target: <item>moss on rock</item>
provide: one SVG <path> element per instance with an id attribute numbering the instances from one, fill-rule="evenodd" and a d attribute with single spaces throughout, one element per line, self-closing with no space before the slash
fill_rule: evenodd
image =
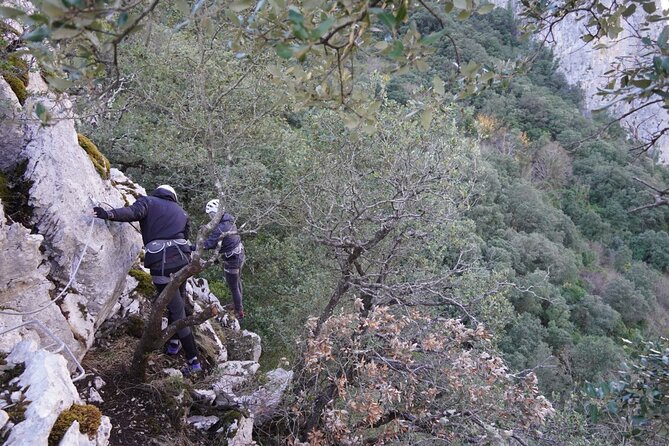
<path id="1" fill-rule="evenodd" d="M 15 94 L 21 105 L 23 106 L 28 96 L 27 88 L 29 80 L 29 65 L 17 54 L 9 54 L 2 66 L 2 76 Z"/>
<path id="2" fill-rule="evenodd" d="M 10 87 L 16 96 L 20 104 L 24 105 L 26 98 L 27 100 L 28 92 L 26 87 L 22 82 L 19 77 L 11 74 L 4 74 L 3 77 Z"/>
<path id="3" fill-rule="evenodd" d="M 110 164 L 107 158 L 102 154 L 94 143 L 89 138 L 79 133 L 77 135 L 79 144 L 86 152 L 89 156 L 95 168 L 103 179 L 109 179 L 110 175 Z"/>
<path id="4" fill-rule="evenodd" d="M 48 440 L 49 446 L 54 446 L 58 445 L 65 434 L 75 420 L 79 422 L 79 429 L 81 433 L 86 434 L 90 437 L 95 436 L 100 426 L 102 414 L 98 408 L 92 405 L 82 405 L 74 404 L 69 409 L 62 412 L 57 419 L 53 426 Z"/>
<path id="5" fill-rule="evenodd" d="M 151 277 L 150 274 L 140 269 L 131 269 L 128 274 L 139 282 L 135 290 L 137 292 L 146 297 L 151 297 L 156 294 L 156 289 Z"/>
<path id="6" fill-rule="evenodd" d="M 25 413 L 30 402 L 29 400 L 23 399 L 12 406 L 5 409 L 10 421 L 15 424 L 20 423 L 25 420 Z"/>
<path id="7" fill-rule="evenodd" d="M 6 202 L 10 197 L 11 195 L 11 189 L 10 191 L 8 180 L 6 176 L 1 172 L 0 173 L 0 201 Z"/>

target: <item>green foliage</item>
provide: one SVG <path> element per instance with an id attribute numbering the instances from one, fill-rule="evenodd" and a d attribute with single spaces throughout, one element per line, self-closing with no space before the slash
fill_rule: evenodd
<path id="1" fill-rule="evenodd" d="M 538 270 L 548 272 L 550 282 L 559 285 L 567 282 L 572 282 L 576 279 L 578 270 L 581 264 L 580 259 L 574 252 L 557 243 L 551 241 L 540 233 L 527 234 L 510 232 L 509 237 L 510 246 L 514 255 L 513 262 L 514 269 L 521 274 L 531 273 Z"/>
<path id="2" fill-rule="evenodd" d="M 604 421 L 619 438 L 633 440 L 636 444 L 659 445 L 669 441 L 669 427 L 668 423 L 669 405 L 669 342 L 665 337 L 655 341 L 626 341 L 626 349 L 632 354 L 632 359 L 625 364 L 615 380 L 598 384 L 591 384 L 586 389 L 586 393 L 590 398 L 589 413 L 593 421 Z"/>
<path id="3" fill-rule="evenodd" d="M 607 287 L 605 293 L 605 299 L 608 304 L 619 313 L 627 326 L 635 326 L 641 323 L 647 319 L 652 308 L 650 304 L 644 297 L 635 287 L 633 283 L 624 278 L 616 278 Z"/>
<path id="4" fill-rule="evenodd" d="M 622 321 L 620 314 L 603 301 L 602 297 L 585 294 L 579 302 L 571 306 L 570 312 L 572 320 L 581 333 L 589 335 L 610 336 L 616 333 L 619 328 Z"/>
<path id="5" fill-rule="evenodd" d="M 577 237 L 575 227 L 568 217 L 559 210 L 545 203 L 539 191 L 528 183 L 518 182 L 509 186 L 502 201 L 511 214 L 509 225 L 518 231 L 527 233 L 540 232 L 550 240 L 568 247 L 574 246 Z"/>
<path id="6" fill-rule="evenodd" d="M 100 425 L 102 414 L 96 406 L 90 405 L 84 405 L 74 404 L 68 409 L 60 413 L 53 426 L 48 441 L 49 446 L 54 446 L 59 444 L 66 432 L 75 420 L 79 422 L 79 432 L 86 434 L 91 438 L 95 436 Z"/>
<path id="7" fill-rule="evenodd" d="M 500 347 L 505 353 L 505 357 L 513 369 L 520 370 L 530 369 L 539 364 L 551 356 L 551 349 L 543 340 L 548 334 L 546 329 L 541 323 L 539 319 L 527 313 L 523 313 L 517 317 L 507 332 L 504 338 L 500 343 Z"/>
<path id="8" fill-rule="evenodd" d="M 332 311 L 349 311 L 364 302 L 440 306 L 432 315 L 472 318 L 487 326 L 514 369 L 537 368 L 542 390 L 566 392 L 573 381 L 606 376 L 622 356 L 613 338 L 629 330 L 647 330 L 649 315 L 655 315 L 654 326 L 661 330 L 663 315 L 655 298 L 663 278 L 634 259 L 662 268 L 662 238 L 669 212 L 661 210 L 627 213 L 647 200 L 646 191 L 632 180 L 635 175 L 661 184 L 669 175 L 645 161 L 631 162 L 621 130 L 613 126 L 595 140 L 587 140 L 598 125 L 579 113 L 580 94 L 555 73 L 556 62 L 548 52 L 538 51 L 532 70 L 518 74 L 508 88 L 490 84 L 492 70 L 536 47 L 522 41 L 508 9 L 460 22 L 450 15 L 440 17 L 459 48 L 460 67 L 454 68 L 455 48 L 441 31 L 441 22 L 430 14 L 380 10 L 371 13 L 370 21 L 389 41 L 363 40 L 375 47 L 365 54 L 352 52 L 341 58 L 342 78 L 332 68 L 336 51 L 324 55 L 317 36 L 334 28 L 333 11 L 321 11 L 322 3 L 296 5 L 290 9 L 267 4 L 274 15 L 267 23 L 264 9 L 255 18 L 258 29 L 271 22 L 280 33 L 269 52 L 251 45 L 250 2 L 214 6 L 205 13 L 159 8 L 151 19 L 151 39 L 131 37 L 118 53 L 123 86 L 96 128 L 87 129 L 113 161 L 143 184 L 173 183 L 196 223 L 203 221 L 202 206 L 216 193 L 215 180 L 222 177 L 224 202 L 248 233 L 243 235 L 248 257 L 244 272 L 246 325 L 264 338 L 263 368 L 272 368 L 281 357 L 294 357 L 295 341 L 312 314 L 321 312 L 345 283 Z M 483 83 L 490 87 L 454 113 L 449 103 L 461 90 L 478 91 Z M 219 268 L 206 273 L 214 293 L 227 300 L 228 291 Z M 441 176 L 407 201 L 398 200 L 411 186 L 440 170 Z M 347 261 L 358 246 L 365 248 L 356 265 Z M 428 35 L 434 37 L 431 49 L 417 43 Z M 379 229 L 391 232 L 372 244 Z M 398 70 L 387 76 L 389 58 Z M 96 104 L 80 114 L 96 114 Z M 330 110 L 311 108 L 317 102 Z M 424 55 L 433 54 L 426 68 Z M 231 15 L 227 7 L 242 11 Z"/>
<path id="9" fill-rule="evenodd" d="M 632 241 L 632 251 L 634 259 L 642 260 L 665 272 L 669 270 L 669 235 L 664 231 L 647 230 L 635 236 Z"/>
<path id="10" fill-rule="evenodd" d="M 570 348 L 571 373 L 575 380 L 579 382 L 592 381 L 599 381 L 611 375 L 613 370 L 619 365 L 622 359 L 622 349 L 615 344 L 612 339 L 598 336 L 584 336 L 579 343 Z"/>

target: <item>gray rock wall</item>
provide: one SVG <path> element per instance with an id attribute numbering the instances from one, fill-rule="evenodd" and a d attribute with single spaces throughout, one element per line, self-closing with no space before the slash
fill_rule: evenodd
<path id="1" fill-rule="evenodd" d="M 79 359 L 92 344 L 95 330 L 108 316 L 126 286 L 127 274 L 141 247 L 141 237 L 130 224 L 107 222 L 91 217 L 92 207 L 100 202 L 113 207 L 124 206 L 132 197 L 125 198 L 110 180 L 104 180 L 95 169 L 88 155 L 78 144 L 72 105 L 68 99 L 50 94 L 38 72 L 31 72 L 29 86 L 30 95 L 22 107 L 4 80 L 0 78 L 0 104 L 13 110 L 12 118 L 0 121 L 0 135 L 10 134 L 18 137 L 2 141 L 5 146 L 0 151 L 0 168 L 6 175 L 18 165 L 26 165 L 20 181 L 30 186 L 24 198 L 31 211 L 30 221 L 24 225 L 4 216 L 0 220 L 0 304 L 10 312 L 26 313 L 45 305 L 69 284 L 68 289 L 59 302 L 38 313 L 13 316 L 0 313 L 0 327 L 8 328 L 35 318 L 47 323 L 48 327 L 64 341 Z M 52 117 L 46 126 L 32 112 L 38 103 L 46 107 Z M 0 348 L 6 351 L 24 330 L 0 336 Z M 76 268 L 76 278 L 71 279 Z"/>
<path id="2" fill-rule="evenodd" d="M 625 30 L 616 40 L 604 39 L 600 42 L 606 44 L 605 48 L 594 49 L 592 43 L 587 45 L 579 38 L 585 31 L 584 20 L 577 20 L 578 15 L 570 15 L 553 28 L 554 42 L 550 43 L 556 57 L 559 61 L 559 71 L 563 73 L 570 84 L 580 87 L 584 91 L 585 107 L 590 111 L 598 109 L 612 102 L 611 98 L 607 98 L 597 95 L 598 90 L 606 85 L 607 79 L 604 74 L 619 57 L 627 55 L 639 55 L 638 40 L 632 37 L 631 27 L 624 21 L 620 22 Z M 654 104 L 625 119 L 621 122 L 631 135 L 643 139 L 667 124 L 669 117 L 666 111 L 658 104 Z M 661 162 L 669 164 L 669 137 L 665 136 L 658 143 L 656 148 L 659 152 Z M 638 104 L 629 104 L 620 102 L 612 105 L 609 109 L 612 116 L 621 116 Z M 643 33 L 656 39 L 665 23 L 655 24 Z M 633 27 L 643 19 L 643 11 L 640 6 L 628 22 Z M 669 0 L 657 0 L 658 7 L 664 9 L 669 8 Z M 508 4 L 507 0 L 490 0 L 498 6 L 506 8 Z M 514 0 L 511 7 L 516 8 L 519 2 Z"/>

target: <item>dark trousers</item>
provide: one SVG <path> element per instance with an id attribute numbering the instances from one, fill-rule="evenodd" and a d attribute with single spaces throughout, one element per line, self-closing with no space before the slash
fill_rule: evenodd
<path id="1" fill-rule="evenodd" d="M 235 309 L 238 313 L 243 310 L 243 293 L 242 288 L 241 273 L 245 258 L 245 254 L 243 250 L 241 252 L 230 257 L 223 257 L 223 267 L 225 278 L 230 290 Z"/>
<path id="2" fill-rule="evenodd" d="M 182 284 L 173 297 L 168 305 L 168 323 L 170 324 L 176 321 L 186 318 L 185 305 L 185 284 Z M 176 335 L 183 345 L 187 360 L 197 356 L 197 350 L 193 333 L 190 327 L 185 327 L 177 331 Z M 168 284 L 157 284 L 154 282 L 159 295 Z"/>

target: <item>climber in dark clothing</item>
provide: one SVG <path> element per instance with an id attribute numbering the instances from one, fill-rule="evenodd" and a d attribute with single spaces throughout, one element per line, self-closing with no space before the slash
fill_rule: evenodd
<path id="1" fill-rule="evenodd" d="M 149 196 L 139 197 L 131 206 L 107 210 L 96 206 L 93 211 L 96 217 L 107 220 L 126 222 L 139 221 L 143 242 L 145 246 L 144 266 L 150 270 L 153 282 L 159 295 L 169 282 L 171 274 L 175 273 L 188 264 L 190 260 L 189 225 L 188 215 L 178 203 L 176 193 L 170 185 L 161 185 Z M 197 350 L 194 337 L 190 326 L 177 331 L 176 337 L 168 342 L 167 353 L 173 355 L 177 354 L 182 344 L 186 353 L 187 365 L 182 371 L 187 374 L 200 371 L 201 367 L 197 357 Z M 168 305 L 168 319 L 169 323 L 185 318 L 185 285 L 183 283 Z"/>
<path id="2" fill-rule="evenodd" d="M 244 318 L 243 301 L 241 278 L 241 272 L 245 259 L 245 253 L 241 238 L 237 233 L 237 229 L 234 216 L 225 212 L 216 228 L 211 233 L 204 243 L 204 249 L 214 249 L 221 240 L 221 246 L 220 251 L 222 255 L 223 268 L 226 281 L 230 289 L 237 319 L 241 322 Z M 211 218 L 219 211 L 219 199 L 213 199 L 208 202 L 204 210 Z"/>

